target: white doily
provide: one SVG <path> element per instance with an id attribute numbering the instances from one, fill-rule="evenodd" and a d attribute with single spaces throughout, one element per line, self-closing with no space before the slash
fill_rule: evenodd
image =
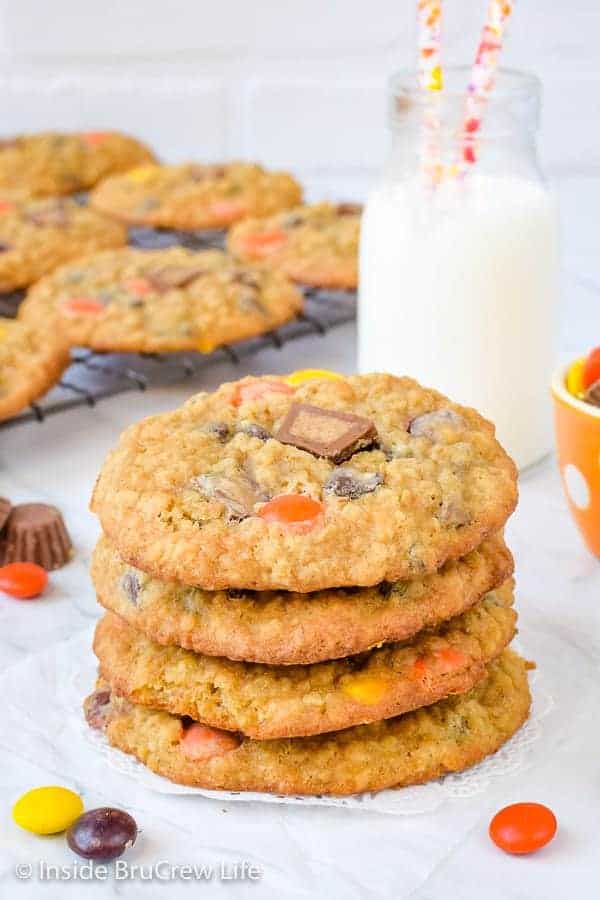
<path id="1" fill-rule="evenodd" d="M 78 740 L 94 753 L 100 754 L 108 767 L 134 780 L 148 790 L 163 794 L 195 794 L 224 802 L 232 801 L 276 803 L 344 807 L 352 809 L 363 809 L 400 815 L 410 815 L 432 812 L 448 799 L 471 798 L 486 791 L 491 783 L 529 768 L 534 758 L 532 751 L 543 735 L 544 719 L 553 707 L 554 702 L 542 675 L 538 670 L 530 678 L 533 700 L 530 718 L 514 737 L 496 753 L 465 772 L 446 776 L 439 780 L 422 785 L 395 790 L 386 790 L 347 797 L 278 796 L 264 793 L 215 791 L 175 784 L 153 773 L 132 757 L 110 746 L 102 733 L 88 728 L 81 711 L 82 699 L 92 690 L 96 675 L 96 661 L 90 650 L 91 636 L 89 632 L 71 641 L 73 652 L 59 657 L 56 682 L 60 688 L 54 701 L 74 725 Z"/>

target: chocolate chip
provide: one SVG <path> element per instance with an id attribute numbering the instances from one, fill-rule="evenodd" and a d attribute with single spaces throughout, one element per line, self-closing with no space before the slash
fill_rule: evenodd
<path id="1" fill-rule="evenodd" d="M 248 591 L 237 589 L 230 588 L 227 591 L 228 598 L 234 600 L 239 600 L 248 598 L 250 595 Z"/>
<path id="2" fill-rule="evenodd" d="M 377 438 L 375 426 L 372 421 L 352 414 L 330 410 L 308 404 L 293 403 L 274 437 L 285 444 L 291 444 L 316 456 L 329 459 L 336 463 L 344 461 L 358 451 L 372 446 Z"/>
<path id="3" fill-rule="evenodd" d="M 231 280 L 237 283 L 245 285 L 254 288 L 260 288 L 260 280 L 256 274 L 245 270 L 236 270 L 231 273 Z"/>
<path id="4" fill-rule="evenodd" d="M 389 597 L 392 592 L 394 588 L 394 583 L 389 582 L 387 581 L 383 581 L 377 585 L 378 592 L 385 598 Z"/>
<path id="5" fill-rule="evenodd" d="M 132 604 L 137 606 L 137 603 L 141 586 L 138 575 L 133 572 L 126 572 L 121 579 L 121 587 L 127 598 Z"/>
<path id="6" fill-rule="evenodd" d="M 0 253 L 9 252 L 12 248 L 10 244 L 4 242 L 0 242 Z"/>
<path id="7" fill-rule="evenodd" d="M 104 689 L 96 691 L 86 699 L 84 706 L 84 711 L 86 720 L 90 727 L 97 729 L 102 729 L 106 723 L 110 707 L 111 694 L 110 690 Z"/>
<path id="8" fill-rule="evenodd" d="M 469 514 L 462 504 L 456 501 L 451 500 L 447 501 L 443 501 L 438 514 L 438 519 L 445 524 L 450 526 L 461 527 L 470 523 L 471 519 Z"/>
<path id="9" fill-rule="evenodd" d="M 584 398 L 585 402 L 595 406 L 600 406 L 600 379 L 591 384 L 585 394 Z"/>
<path id="10" fill-rule="evenodd" d="M 466 428 L 466 423 L 462 416 L 449 409 L 440 409 L 422 415 L 417 417 L 410 422 L 408 429 L 409 433 L 416 437 L 425 437 L 433 441 L 437 440 L 446 429 L 459 430 Z"/>
<path id="11" fill-rule="evenodd" d="M 226 508 L 229 521 L 238 522 L 252 515 L 255 504 L 268 499 L 267 495 L 262 491 L 254 480 L 243 471 L 234 477 L 214 474 L 206 474 L 192 478 L 191 485 L 208 499 L 222 503 Z"/>
<path id="12" fill-rule="evenodd" d="M 214 437 L 222 443 L 225 443 L 231 436 L 231 431 L 230 426 L 223 422 L 217 421 L 207 423 L 202 429 L 202 431 Z"/>
<path id="13" fill-rule="evenodd" d="M 240 426 L 238 431 L 252 437 L 255 437 L 263 441 L 268 440 L 271 436 L 270 431 L 255 423 L 247 423 Z"/>
<path id="14" fill-rule="evenodd" d="M 205 266 L 198 265 L 194 266 L 167 265 L 152 272 L 146 273 L 146 277 L 158 291 L 165 292 L 171 289 L 183 287 L 187 286 L 197 278 L 207 273 Z"/>
<path id="15" fill-rule="evenodd" d="M 336 209 L 337 213 L 341 216 L 354 215 L 360 215 L 363 208 L 361 204 L 355 203 L 346 202 L 337 204 Z"/>
<path id="16" fill-rule="evenodd" d="M 383 476 L 378 473 L 362 473 L 348 467 L 349 468 L 338 468 L 334 470 L 324 486 L 325 492 L 334 494 L 337 496 L 352 499 L 356 499 L 368 493 L 375 491 L 377 487 L 383 483 Z"/>

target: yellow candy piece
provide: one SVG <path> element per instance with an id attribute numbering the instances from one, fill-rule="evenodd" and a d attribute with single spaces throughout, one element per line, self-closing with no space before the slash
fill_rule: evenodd
<path id="1" fill-rule="evenodd" d="M 5 326 L 0 326 L 0 341 L 7 337 L 8 332 Z"/>
<path id="2" fill-rule="evenodd" d="M 585 387 L 583 381 L 583 377 L 586 360 L 584 356 L 572 363 L 568 370 L 566 378 L 566 386 L 569 393 L 576 397 L 580 398 L 584 396 L 585 392 Z"/>
<path id="3" fill-rule="evenodd" d="M 200 340 L 197 345 L 197 351 L 204 354 L 208 354 L 214 351 L 216 345 L 208 340 Z"/>
<path id="4" fill-rule="evenodd" d="M 321 379 L 336 380 L 342 379 L 343 376 L 332 371 L 317 369 L 305 369 L 298 370 L 284 377 L 282 380 L 290 386 L 297 386 L 308 381 Z"/>
<path id="5" fill-rule="evenodd" d="M 442 71 L 440 66 L 436 66 L 431 70 L 429 82 L 427 86 L 429 90 L 436 91 L 441 91 L 443 84 Z"/>
<path id="6" fill-rule="evenodd" d="M 351 677 L 342 687 L 343 692 L 354 700 L 364 704 L 374 704 L 379 702 L 387 692 L 389 684 L 387 679 L 368 675 L 357 675 Z"/>
<path id="7" fill-rule="evenodd" d="M 58 786 L 45 786 L 33 789 L 22 795 L 14 805 L 12 811 L 13 818 L 17 825 L 28 831 L 42 835 L 59 833 L 65 831 L 82 813 L 84 808 L 81 798 L 71 790 Z"/>
<path id="8" fill-rule="evenodd" d="M 152 179 L 152 178 L 159 167 L 154 165 L 146 165 L 144 166 L 140 166 L 133 169 L 126 173 L 128 179 L 138 184 L 142 184 Z"/>

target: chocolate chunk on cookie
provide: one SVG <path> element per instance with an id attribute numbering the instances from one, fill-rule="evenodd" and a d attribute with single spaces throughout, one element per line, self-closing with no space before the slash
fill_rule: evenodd
<path id="1" fill-rule="evenodd" d="M 360 450 L 373 445 L 377 435 L 374 422 L 356 415 L 323 408 L 308 404 L 293 403 L 275 435 L 276 439 L 285 444 L 291 444 L 316 456 L 325 458 L 337 463 L 344 461 Z"/>

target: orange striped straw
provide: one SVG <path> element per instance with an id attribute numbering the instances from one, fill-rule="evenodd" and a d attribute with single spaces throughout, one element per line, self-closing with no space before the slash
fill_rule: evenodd
<path id="1" fill-rule="evenodd" d="M 425 134 L 423 152 L 423 171 L 430 185 L 434 185 L 440 180 L 442 172 L 439 135 L 440 125 L 437 103 L 432 100 L 443 88 L 443 78 L 441 60 L 441 33 L 442 11 L 441 0 L 417 0 L 418 49 L 418 63 L 419 85 L 423 90 L 432 94 L 431 101 L 425 106 L 423 123 Z"/>

